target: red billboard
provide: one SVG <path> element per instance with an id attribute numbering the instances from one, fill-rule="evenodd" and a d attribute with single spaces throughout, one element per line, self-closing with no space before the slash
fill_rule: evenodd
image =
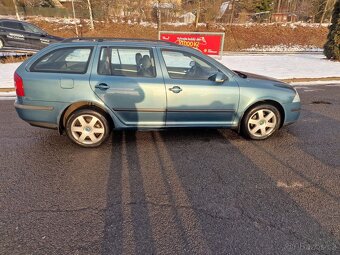
<path id="1" fill-rule="evenodd" d="M 203 33 L 197 32 L 176 32 L 160 31 L 159 34 L 159 38 L 160 40 L 172 42 L 181 45 L 194 48 L 198 50 L 207 55 L 218 56 L 222 55 L 224 39 L 224 33 L 207 33 L 201 32 Z"/>

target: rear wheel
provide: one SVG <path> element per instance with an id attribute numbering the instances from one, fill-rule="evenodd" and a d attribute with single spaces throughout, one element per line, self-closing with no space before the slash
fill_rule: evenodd
<path id="1" fill-rule="evenodd" d="M 75 143 L 84 147 L 96 147 L 102 144 L 108 137 L 110 133 L 110 126 L 108 121 L 106 117 L 101 113 L 97 111 L 90 109 L 82 109 L 76 111 L 69 116 L 66 123 L 66 132 L 69 138 Z"/>
<path id="2" fill-rule="evenodd" d="M 271 136 L 279 129 L 281 121 L 281 116 L 279 110 L 275 106 L 267 104 L 262 104 L 264 105 L 259 105 L 254 107 L 246 113 L 242 121 L 242 130 L 244 135 L 249 138 L 256 140 L 263 140 Z"/>

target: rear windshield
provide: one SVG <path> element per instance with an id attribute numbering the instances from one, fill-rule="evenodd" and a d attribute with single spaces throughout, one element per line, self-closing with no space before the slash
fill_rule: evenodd
<path id="1" fill-rule="evenodd" d="M 93 47 L 84 47 L 78 48 L 73 47 L 71 48 L 66 48 L 58 49 L 48 53 L 42 57 L 37 60 L 32 66 L 30 70 L 33 72 L 42 72 L 63 73 L 76 73 L 81 74 L 86 73 L 88 67 L 89 61 L 92 51 Z"/>

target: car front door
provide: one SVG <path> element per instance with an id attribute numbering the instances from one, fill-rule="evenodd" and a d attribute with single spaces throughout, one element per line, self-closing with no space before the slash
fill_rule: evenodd
<path id="1" fill-rule="evenodd" d="M 160 68 L 153 48 L 133 47 L 102 47 L 96 54 L 97 63 L 94 65 L 90 81 L 92 89 L 101 100 L 111 109 L 124 125 L 136 127 L 162 127 L 165 125 L 166 103 L 166 93 L 162 73 Z"/>
<path id="2" fill-rule="evenodd" d="M 32 25 L 27 23 L 23 23 L 24 30 L 26 31 L 28 40 L 29 40 L 32 49 L 40 49 L 47 46 L 49 44 L 49 40 L 45 38 L 46 33 L 45 33 L 40 29 Z"/>
<path id="3" fill-rule="evenodd" d="M 232 75 L 225 73 L 203 56 L 184 50 L 164 49 L 159 49 L 159 54 L 161 58 L 167 96 L 167 109 L 166 126 L 198 126 L 202 127 L 207 126 L 233 126 L 233 121 L 238 108 L 239 98 L 239 87 L 236 81 L 232 80 Z"/>

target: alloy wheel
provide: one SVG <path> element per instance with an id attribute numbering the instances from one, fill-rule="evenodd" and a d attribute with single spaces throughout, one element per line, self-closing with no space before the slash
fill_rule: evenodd
<path id="1" fill-rule="evenodd" d="M 274 112 L 269 109 L 261 109 L 252 114 L 253 115 L 249 118 L 247 126 L 249 133 L 256 137 L 260 138 L 263 137 L 268 136 L 275 131 L 275 128 L 277 124 L 277 118 Z"/>
<path id="2" fill-rule="evenodd" d="M 101 120 L 95 116 L 87 114 L 88 115 L 81 115 L 74 119 L 71 125 L 71 133 L 74 138 L 79 142 L 83 144 L 89 145 L 97 143 L 103 139 L 105 132 L 105 127 Z"/>

